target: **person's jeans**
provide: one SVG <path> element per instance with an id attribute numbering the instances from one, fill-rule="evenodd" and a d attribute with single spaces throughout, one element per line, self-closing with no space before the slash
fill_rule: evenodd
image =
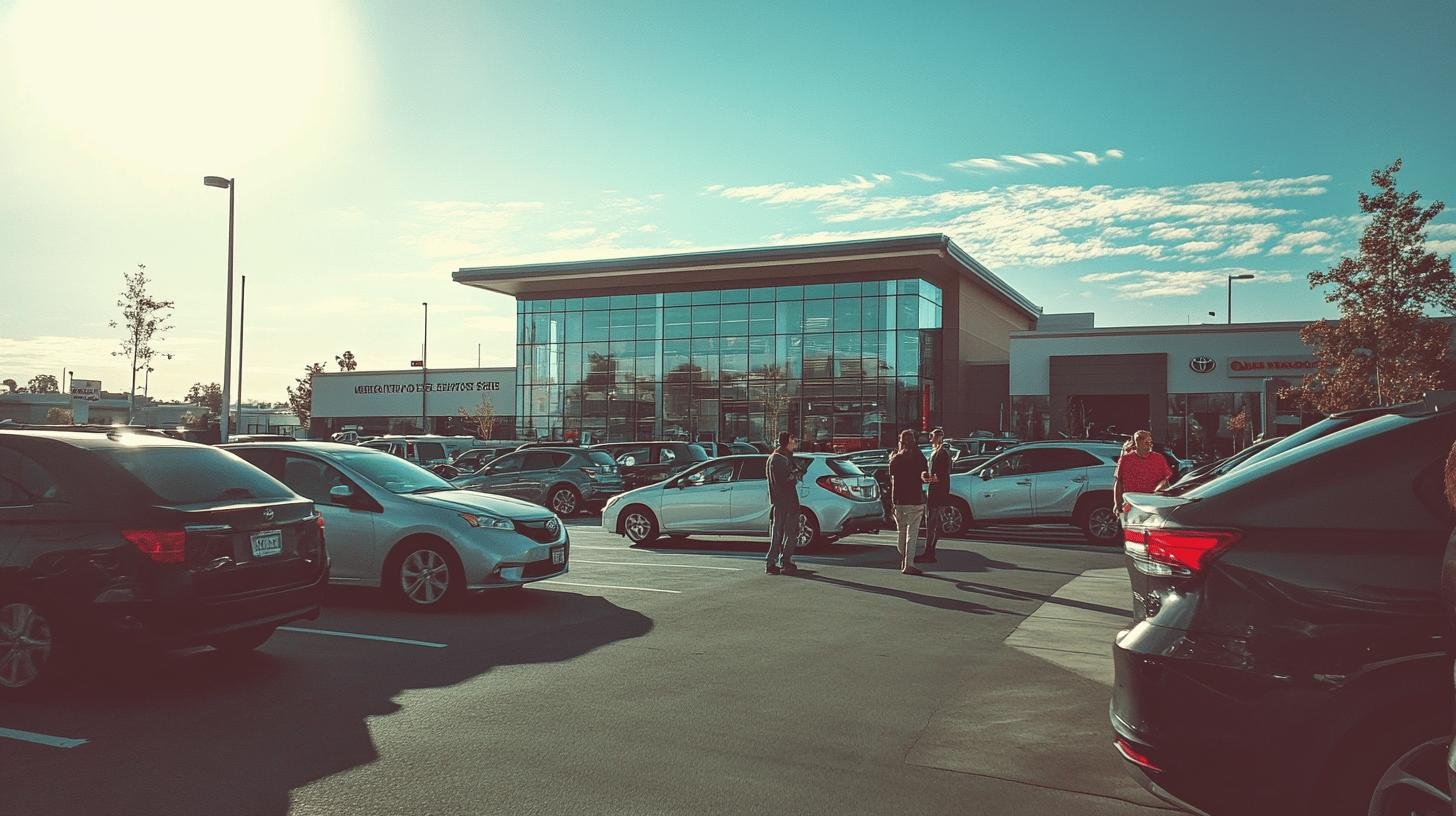
<path id="1" fill-rule="evenodd" d="M 791 561 L 797 542 L 799 515 L 798 505 L 774 505 L 771 514 L 771 541 L 766 560 L 767 566 L 774 567 Z"/>
<path id="2" fill-rule="evenodd" d="M 941 519 L 942 505 L 932 503 L 928 508 L 925 520 L 926 530 L 926 542 L 924 554 L 933 557 L 935 553 L 937 544 L 941 534 Z"/>
<path id="3" fill-rule="evenodd" d="M 918 530 L 925 513 L 925 505 L 915 504 L 913 505 L 894 505 L 894 513 L 897 530 L 897 545 L 902 561 L 902 569 L 910 567 L 917 554 L 918 544 Z"/>

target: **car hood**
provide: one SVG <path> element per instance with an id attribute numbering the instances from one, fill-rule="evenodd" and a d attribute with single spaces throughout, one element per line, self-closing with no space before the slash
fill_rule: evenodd
<path id="1" fill-rule="evenodd" d="M 634 500 L 641 501 L 651 501 L 659 499 L 664 490 L 665 481 L 662 481 L 632 489 L 618 494 L 612 501 L 613 505 L 620 507 Z"/>
<path id="2" fill-rule="evenodd" d="M 457 512 L 482 512 L 522 521 L 540 520 L 552 517 L 552 512 L 538 505 L 508 497 L 467 490 L 451 490 L 416 495 L 406 494 L 400 498 Z"/>

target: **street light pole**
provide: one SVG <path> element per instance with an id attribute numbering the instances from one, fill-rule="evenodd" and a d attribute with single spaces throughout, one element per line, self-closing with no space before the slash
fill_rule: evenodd
<path id="1" fill-rule="evenodd" d="M 244 432 L 242 407 L 243 403 L 243 365 L 245 322 L 246 292 L 246 275 L 241 275 L 240 280 L 240 293 L 238 339 L 239 351 L 238 362 L 236 411 L 240 434 Z"/>
<path id="2" fill-rule="evenodd" d="M 224 367 L 223 372 L 219 437 L 221 443 L 228 442 L 230 410 L 231 356 L 233 299 L 234 216 L 235 212 L 235 179 L 207 175 L 204 179 L 205 186 L 227 189 L 229 194 L 226 302 Z"/>
<path id="3" fill-rule="evenodd" d="M 1252 274 L 1246 273 L 1245 274 L 1231 275 L 1227 275 L 1228 298 L 1226 315 L 1228 324 L 1232 324 L 1232 283 L 1237 280 L 1251 280 L 1256 276 Z"/>
<path id="4" fill-rule="evenodd" d="M 423 338 L 421 363 L 422 371 L 421 404 L 422 433 L 429 433 L 427 407 L 428 367 L 428 302 L 423 302 L 424 312 Z"/>

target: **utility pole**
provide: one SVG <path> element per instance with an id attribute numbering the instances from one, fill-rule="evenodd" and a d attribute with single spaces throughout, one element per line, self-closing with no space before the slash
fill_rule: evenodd
<path id="1" fill-rule="evenodd" d="M 239 434 L 244 432 L 242 413 L 243 397 L 242 393 L 243 375 L 243 356 L 245 327 L 244 323 L 246 298 L 246 275 L 241 275 L 238 341 L 239 352 L 238 361 L 237 394 L 236 409 Z"/>
<path id="2" fill-rule="evenodd" d="M 422 421 L 422 433 L 429 433 L 427 408 L 428 374 L 428 302 L 423 302 L 424 316 L 422 353 L 421 417 Z"/>

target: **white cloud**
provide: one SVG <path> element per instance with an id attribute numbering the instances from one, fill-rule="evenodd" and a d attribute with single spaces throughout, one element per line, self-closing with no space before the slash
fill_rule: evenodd
<path id="1" fill-rule="evenodd" d="M 999 171 L 1009 169 L 1004 163 L 996 159 L 990 158 L 972 158 L 953 162 L 949 165 L 956 169 L 978 170 L 995 170 Z"/>
<path id="2" fill-rule="evenodd" d="M 1124 157 L 1124 153 L 1121 149 L 1109 149 L 1104 152 L 1104 156 L 1111 159 L 1118 160 L 1122 159 Z"/>
<path id="3" fill-rule="evenodd" d="M 813 184 L 797 184 L 785 182 L 759 185 L 722 187 L 717 185 L 707 190 L 727 198 L 775 204 L 817 203 L 841 200 L 851 194 L 870 190 L 889 181 L 890 176 L 882 174 L 874 174 L 869 178 L 859 176 L 833 183 Z"/>
<path id="4" fill-rule="evenodd" d="M 1173 249 L 1178 252 L 1192 254 L 1206 253 L 1217 249 L 1223 245 L 1218 241 L 1190 241 L 1177 245 Z"/>
<path id="5" fill-rule="evenodd" d="M 919 171 L 901 171 L 902 175 L 926 182 L 942 182 L 944 178 Z"/>
<path id="6" fill-rule="evenodd" d="M 1104 158 L 1121 159 L 1123 154 L 1121 150 L 1110 150 L 1101 156 L 1091 151 L 1077 150 L 1069 154 L 1035 152 L 1020 154 L 1004 154 L 997 158 L 985 157 L 971 158 L 953 162 L 949 165 L 957 169 L 977 171 L 997 171 L 1002 172 L 1022 168 L 1033 168 L 1047 166 L 1061 166 L 1075 163 L 1079 160 L 1088 165 L 1097 165 Z"/>
<path id="7" fill-rule="evenodd" d="M 1323 244 L 1313 244 L 1301 250 L 1301 254 L 1308 255 L 1325 255 L 1334 254 L 1337 250 Z"/>
<path id="8" fill-rule="evenodd" d="M 1442 240 L 1428 240 L 1426 243 L 1427 250 L 1433 252 L 1441 254 L 1449 254 L 1456 253 L 1456 239 L 1444 239 Z"/>
<path id="9" fill-rule="evenodd" d="M 1081 276 L 1078 280 L 1084 283 L 1091 283 L 1108 282 L 1141 275 L 1144 273 L 1136 270 L 1126 271 L 1102 273 L 1094 273 Z"/>
<path id="10" fill-rule="evenodd" d="M 1079 150 L 1072 153 L 1079 158 L 1085 163 L 1089 165 L 1096 165 L 1099 163 L 1100 159 L 1099 155 L 1093 152 Z"/>
<path id="11" fill-rule="evenodd" d="M 569 241 L 580 240 L 591 236 L 598 231 L 595 227 L 587 226 L 582 227 L 564 227 L 551 231 L 546 234 L 547 238 L 554 241 Z"/>
<path id="12" fill-rule="evenodd" d="M 1290 282 L 1295 278 L 1288 272 L 1262 272 L 1239 267 L 1202 270 L 1149 270 L 1145 269 L 1085 275 L 1078 279 L 1084 283 L 1115 283 L 1109 288 L 1121 298 L 1146 299 L 1169 297 L 1184 297 L 1198 295 L 1208 289 L 1227 285 L 1227 276 L 1251 273 L 1257 275 L 1252 283 L 1278 284 Z"/>
<path id="13" fill-rule="evenodd" d="M 1429 238 L 1456 238 L 1456 223 L 1440 223 L 1428 225 L 1426 232 Z"/>

